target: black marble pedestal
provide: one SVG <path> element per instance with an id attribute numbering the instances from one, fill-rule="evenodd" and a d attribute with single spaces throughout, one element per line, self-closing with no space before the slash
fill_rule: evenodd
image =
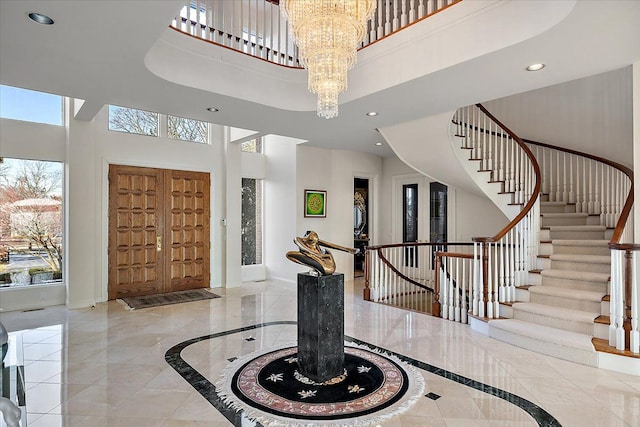
<path id="1" fill-rule="evenodd" d="M 298 277 L 298 352 L 297 356 L 300 373 L 312 380 L 319 383 L 323 382 L 343 374 L 344 364 L 344 274 L 337 274 L 317 277 L 307 273 L 300 273 Z"/>

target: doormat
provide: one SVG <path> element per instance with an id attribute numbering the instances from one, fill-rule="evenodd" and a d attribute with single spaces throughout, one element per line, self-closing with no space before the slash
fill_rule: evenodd
<path id="1" fill-rule="evenodd" d="M 199 301 L 209 299 L 219 298 L 221 297 L 205 289 L 194 289 L 167 293 L 143 296 L 122 298 L 117 300 L 124 303 L 129 309 L 133 310 L 187 302 Z"/>
<path id="2" fill-rule="evenodd" d="M 272 348 L 248 355 L 234 361 L 226 367 L 220 379 L 216 384 L 216 391 L 223 401 L 235 410 L 243 410 L 247 417 L 266 426 L 307 426 L 311 425 L 332 426 L 360 426 L 376 424 L 404 412 L 422 396 L 425 386 L 423 376 L 412 367 L 396 358 L 362 346 L 355 347 L 351 345 L 345 347 L 344 374 L 323 383 L 317 383 L 299 373 L 297 362 L 297 347 Z"/>

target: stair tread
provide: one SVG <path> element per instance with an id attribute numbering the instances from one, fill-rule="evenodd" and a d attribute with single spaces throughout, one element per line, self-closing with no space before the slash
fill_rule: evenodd
<path id="1" fill-rule="evenodd" d="M 552 277 L 562 279 L 570 279 L 583 281 L 596 282 L 608 282 L 611 275 L 606 273 L 602 273 L 579 271 L 564 270 L 552 269 L 545 269 L 540 272 L 541 276 Z"/>
<path id="2" fill-rule="evenodd" d="M 601 313 L 588 312 L 580 310 L 570 309 L 541 304 L 526 302 L 519 302 L 512 305 L 514 310 L 519 310 L 525 312 L 544 316 L 561 320 L 592 324 L 595 318 L 599 316 Z"/>
<path id="3" fill-rule="evenodd" d="M 561 201 L 542 201 L 541 203 L 540 201 L 541 206 L 562 206 L 569 205 L 569 203 Z"/>
<path id="4" fill-rule="evenodd" d="M 547 326 L 536 324 L 515 319 L 508 319 L 506 320 L 495 320 L 489 321 L 489 326 L 495 328 L 504 330 L 537 339 L 541 341 L 552 342 L 563 346 L 588 350 L 595 351 L 591 342 L 592 336 L 575 332 L 567 331 Z"/>
<path id="5" fill-rule="evenodd" d="M 608 255 L 597 255 L 575 254 L 552 254 L 549 258 L 553 261 L 583 262 L 584 263 L 610 264 L 612 258 Z"/>
<path id="6" fill-rule="evenodd" d="M 608 247 L 609 241 L 607 240 L 587 240 L 589 239 L 581 240 L 560 239 L 556 239 L 551 241 L 552 245 L 565 246 L 585 246 Z"/>
<path id="7" fill-rule="evenodd" d="M 605 231 L 607 227 L 600 225 L 550 225 L 552 226 L 544 227 L 554 231 Z"/>
<path id="8" fill-rule="evenodd" d="M 528 289 L 530 293 L 546 295 L 564 298 L 568 299 L 583 300 L 600 303 L 605 293 L 603 292 L 598 292 L 582 290 L 540 285 L 541 286 L 533 286 Z"/>
<path id="9" fill-rule="evenodd" d="M 560 218 L 564 217 L 573 218 L 587 218 L 589 215 L 586 213 L 578 213 L 565 212 L 561 213 L 543 213 L 539 214 L 543 217 L 552 218 Z"/>

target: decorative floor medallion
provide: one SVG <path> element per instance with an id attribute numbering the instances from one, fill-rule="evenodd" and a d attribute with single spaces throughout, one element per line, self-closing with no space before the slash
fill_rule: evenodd
<path id="1" fill-rule="evenodd" d="M 310 420 L 314 425 L 366 425 L 379 422 L 405 411 L 423 394 L 425 380 L 412 367 L 391 356 L 384 355 L 363 347 L 345 347 L 345 369 L 343 374 L 322 384 L 316 383 L 298 372 L 296 346 L 268 349 L 236 360 L 228 365 L 216 387 L 218 393 L 226 403 L 237 409 L 243 409 L 247 416 L 269 426 L 293 425 L 309 425 Z"/>

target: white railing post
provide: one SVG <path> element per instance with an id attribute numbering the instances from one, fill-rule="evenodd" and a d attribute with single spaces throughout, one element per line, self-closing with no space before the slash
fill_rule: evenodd
<path id="1" fill-rule="evenodd" d="M 632 260 L 632 266 L 631 299 L 630 305 L 631 307 L 631 317 L 630 321 L 631 325 L 630 336 L 630 351 L 633 353 L 640 353 L 640 339 L 639 320 L 638 318 L 640 310 L 640 292 L 638 280 L 638 260 L 637 251 L 633 251 Z"/>

